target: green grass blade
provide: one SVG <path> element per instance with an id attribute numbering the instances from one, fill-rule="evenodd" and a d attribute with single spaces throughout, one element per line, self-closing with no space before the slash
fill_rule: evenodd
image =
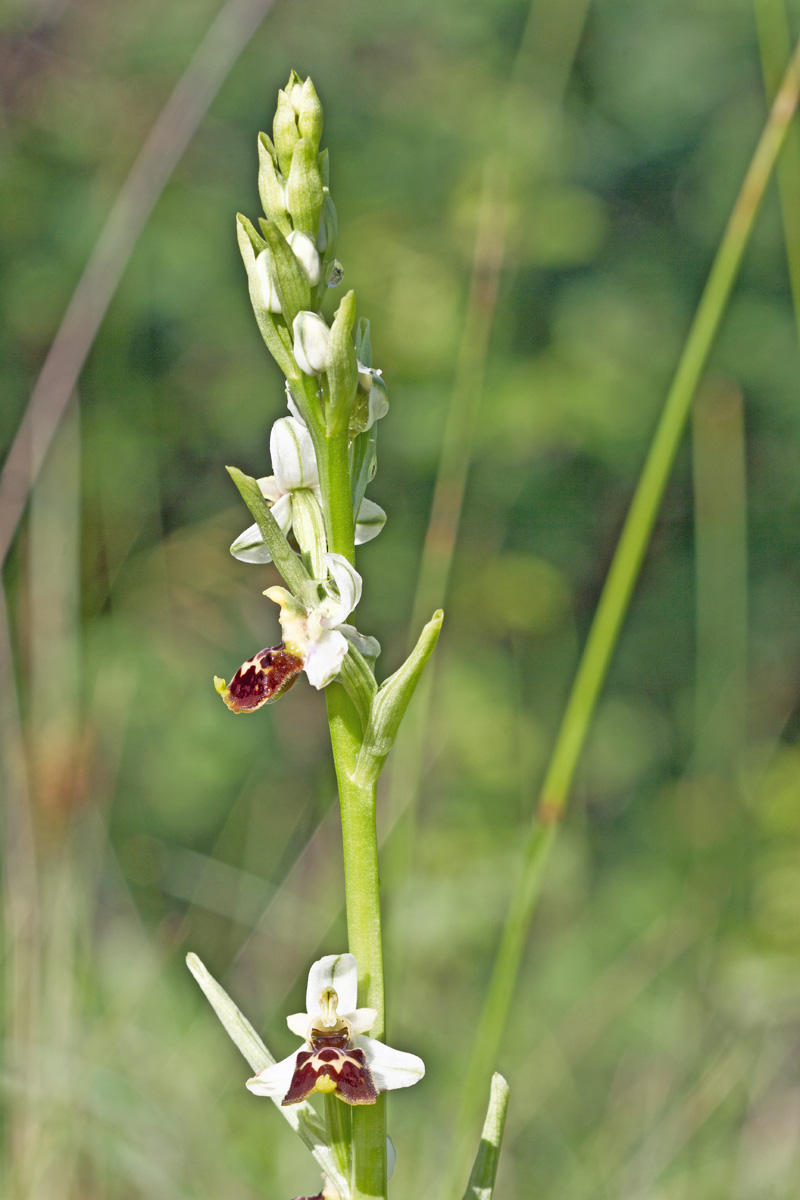
<path id="1" fill-rule="evenodd" d="M 610 568 L 569 697 L 536 806 L 519 878 L 512 896 L 466 1080 L 454 1145 L 454 1171 L 463 1153 L 465 1137 L 475 1117 L 475 1098 L 498 1054 L 527 934 L 539 894 L 544 870 L 568 797 L 578 762 L 638 575 L 696 390 L 732 290 L 755 219 L 800 95 L 800 43 L 797 44 L 752 158 L 715 257 L 656 430 Z"/>
<path id="2" fill-rule="evenodd" d="M 502 1075 L 495 1073 L 491 1081 L 489 1103 L 478 1150 L 463 1200 L 491 1200 L 494 1188 L 510 1092 L 509 1085 Z"/>

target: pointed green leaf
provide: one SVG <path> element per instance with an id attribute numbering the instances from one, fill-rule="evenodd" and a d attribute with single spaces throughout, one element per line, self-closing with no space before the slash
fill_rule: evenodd
<path id="1" fill-rule="evenodd" d="M 357 711 L 364 729 L 368 727 L 371 704 L 377 690 L 376 681 L 367 661 L 350 639 L 348 639 L 348 650 L 341 667 L 337 680 L 345 688 Z"/>
<path id="2" fill-rule="evenodd" d="M 300 559 L 292 549 L 272 514 L 255 479 L 246 475 L 237 468 L 228 466 L 227 470 L 257 524 L 274 563 L 290 590 L 296 595 L 304 597 L 309 594 L 310 578 Z"/>
<path id="3" fill-rule="evenodd" d="M 263 237 L 271 252 L 270 273 L 280 301 L 283 315 L 287 325 L 290 329 L 297 313 L 308 309 L 310 302 L 310 291 L 307 277 L 286 239 L 275 222 L 263 220 L 260 223 Z"/>
<path id="4" fill-rule="evenodd" d="M 362 365 L 368 367 L 372 367 L 372 354 L 370 330 L 370 323 L 367 318 L 363 317 L 358 320 L 355 336 L 355 346 L 358 362 Z"/>
<path id="5" fill-rule="evenodd" d="M 372 702 L 369 722 L 352 778 L 358 786 L 371 786 L 377 779 L 397 734 L 401 721 L 425 666 L 437 642 L 443 618 L 443 610 L 438 610 L 424 628 L 414 649 L 404 664 L 382 684 Z"/>
<path id="6" fill-rule="evenodd" d="M 502 1075 L 495 1073 L 491 1081 L 489 1104 L 479 1147 L 464 1196 L 464 1200 L 492 1200 L 509 1098 L 509 1085 Z"/>

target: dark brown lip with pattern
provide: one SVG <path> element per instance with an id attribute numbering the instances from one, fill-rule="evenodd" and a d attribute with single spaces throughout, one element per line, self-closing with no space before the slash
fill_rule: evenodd
<path id="1" fill-rule="evenodd" d="M 275 701 L 293 686 L 303 668 L 303 660 L 285 650 L 284 642 L 277 646 L 265 648 L 241 665 L 227 686 L 219 680 L 217 687 L 227 707 L 234 713 L 247 713 L 256 711 L 265 704 Z"/>

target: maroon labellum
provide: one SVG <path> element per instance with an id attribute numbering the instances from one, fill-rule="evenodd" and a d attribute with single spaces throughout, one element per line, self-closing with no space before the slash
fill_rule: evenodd
<path id="1" fill-rule="evenodd" d="M 228 708 L 235 713 L 248 713 L 276 700 L 293 686 L 304 666 L 303 660 L 287 651 L 283 643 L 278 646 L 264 649 L 241 665 L 229 684 L 215 676 L 215 686 Z"/>

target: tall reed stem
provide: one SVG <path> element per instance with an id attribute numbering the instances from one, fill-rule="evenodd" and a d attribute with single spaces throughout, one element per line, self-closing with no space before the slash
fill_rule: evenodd
<path id="1" fill-rule="evenodd" d="M 718 248 L 657 427 L 610 568 L 577 671 L 535 809 L 522 866 L 509 907 L 465 1083 L 455 1139 L 448 1190 L 454 1196 L 458 1190 L 456 1179 L 464 1156 L 464 1141 L 476 1114 L 476 1102 L 483 1091 L 500 1046 L 530 924 L 541 888 L 541 881 L 570 792 L 577 764 L 631 597 L 698 384 L 732 290 L 759 206 L 798 102 L 800 91 L 800 41 L 787 67 Z"/>

